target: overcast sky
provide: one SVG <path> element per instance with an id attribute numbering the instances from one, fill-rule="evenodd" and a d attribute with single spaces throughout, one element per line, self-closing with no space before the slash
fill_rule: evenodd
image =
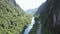
<path id="1" fill-rule="evenodd" d="M 46 1 L 47 0 L 16 0 L 16 3 L 19 4 L 19 5 L 22 9 L 26 11 L 26 10 L 31 9 L 33 9 L 39 7 L 42 3 Z"/>

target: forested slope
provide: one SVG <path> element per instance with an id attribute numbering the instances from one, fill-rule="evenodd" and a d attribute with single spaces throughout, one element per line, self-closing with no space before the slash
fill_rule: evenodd
<path id="1" fill-rule="evenodd" d="M 26 15 L 20 7 L 16 4 L 15 0 L 0 0 L 0 34 L 21 34 L 22 31 L 25 25 L 26 27 L 28 23 L 29 24 L 31 21 L 31 16 Z"/>

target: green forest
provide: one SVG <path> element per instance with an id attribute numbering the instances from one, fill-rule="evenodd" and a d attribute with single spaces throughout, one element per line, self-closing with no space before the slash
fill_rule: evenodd
<path id="1" fill-rule="evenodd" d="M 22 32 L 24 27 L 28 25 L 31 21 L 31 16 L 25 14 L 23 10 L 15 3 L 14 4 L 15 0 L 0 0 L 0 34 L 21 34 L 21 32 Z"/>

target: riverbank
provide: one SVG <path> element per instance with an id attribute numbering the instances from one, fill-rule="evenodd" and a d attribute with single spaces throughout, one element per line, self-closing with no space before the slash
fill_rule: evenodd
<path id="1" fill-rule="evenodd" d="M 35 25 L 34 17 L 32 17 L 31 23 L 24 27 L 24 28 L 21 34 L 29 34 L 29 33 L 33 27 L 34 23 Z"/>
<path id="2" fill-rule="evenodd" d="M 23 34 L 25 30 L 27 27 L 28 26 L 24 26 L 24 28 L 22 32 L 22 33 L 19 34 Z"/>

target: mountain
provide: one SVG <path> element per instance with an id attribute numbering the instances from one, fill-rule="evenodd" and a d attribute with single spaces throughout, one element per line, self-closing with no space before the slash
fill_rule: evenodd
<path id="1" fill-rule="evenodd" d="M 44 4 L 46 3 L 42 3 L 42 5 L 40 5 L 40 6 L 36 12 L 35 11 L 35 15 L 37 15 L 41 13 L 42 12 L 45 5 Z"/>
<path id="2" fill-rule="evenodd" d="M 36 9 L 30 9 L 24 12 L 27 14 L 33 15 L 37 12 L 38 8 L 34 8 Z"/>
<path id="3" fill-rule="evenodd" d="M 39 12 L 39 16 L 37 20 L 39 20 L 41 22 L 42 25 L 42 28 L 41 29 L 42 29 L 42 34 L 60 34 L 60 0 L 48 0 L 43 4 L 44 5 L 43 9 L 42 9 L 43 11 L 41 11 L 41 7 L 40 6 L 37 12 Z M 41 11 L 41 12 L 40 11 Z"/>
<path id="4" fill-rule="evenodd" d="M 31 21 L 31 16 L 26 15 L 24 11 L 20 8 L 18 4 L 16 4 L 15 0 L 0 0 L 0 34 L 21 34 L 25 26 L 26 27 Z"/>

